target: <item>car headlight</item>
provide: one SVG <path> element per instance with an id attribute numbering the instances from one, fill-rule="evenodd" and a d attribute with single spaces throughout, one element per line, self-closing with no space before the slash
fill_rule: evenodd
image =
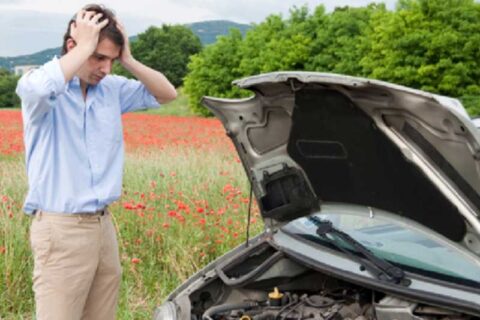
<path id="1" fill-rule="evenodd" d="M 172 302 L 168 301 L 156 308 L 153 318 L 153 320 L 177 320 L 177 314 L 176 305 Z"/>

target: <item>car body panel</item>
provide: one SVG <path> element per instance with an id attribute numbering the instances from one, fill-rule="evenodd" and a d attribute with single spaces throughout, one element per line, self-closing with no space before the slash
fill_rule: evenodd
<path id="1" fill-rule="evenodd" d="M 221 121 L 236 147 L 252 186 L 267 227 L 275 229 L 291 220 L 320 210 L 322 202 L 342 202 L 382 209 L 416 221 L 480 255 L 480 162 L 480 136 L 458 100 L 379 81 L 340 75 L 309 72 L 277 72 L 246 78 L 235 82 L 239 87 L 251 90 L 255 96 L 245 99 L 222 99 L 207 97 L 202 101 Z"/>

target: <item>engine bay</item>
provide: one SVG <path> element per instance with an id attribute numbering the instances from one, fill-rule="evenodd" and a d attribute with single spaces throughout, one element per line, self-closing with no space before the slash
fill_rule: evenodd
<path id="1" fill-rule="evenodd" d="M 455 319 L 479 319 L 473 317 L 448 310 L 401 299 L 370 290 L 357 287 L 336 281 L 323 281 L 324 288 L 318 291 L 306 291 L 297 289 L 284 291 L 276 287 L 271 291 L 240 289 L 229 290 L 225 287 L 216 295 L 208 289 L 197 293 L 192 301 L 191 320 L 307 320 L 328 320 L 353 319 L 357 320 L 376 319 L 380 320 L 409 319 L 440 319 L 444 320 Z"/>
<path id="2" fill-rule="evenodd" d="M 184 315 L 189 314 L 191 320 L 338 320 L 344 319 L 359 320 L 461 320 L 479 320 L 480 318 L 441 307 L 413 301 L 351 283 L 314 270 L 285 256 L 268 245 L 260 245 L 225 263 L 219 263 L 215 270 L 216 275 L 181 299 L 176 299 L 180 304 L 181 309 L 188 310 Z M 188 319 L 187 315 L 181 319 Z"/>

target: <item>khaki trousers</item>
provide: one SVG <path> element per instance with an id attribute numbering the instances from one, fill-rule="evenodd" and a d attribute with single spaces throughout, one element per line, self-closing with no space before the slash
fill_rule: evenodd
<path id="1" fill-rule="evenodd" d="M 34 260 L 33 285 L 36 307 L 36 320 L 90 320 L 94 319 L 103 320 L 115 319 L 121 274 L 117 239 L 111 216 L 108 211 L 103 215 L 67 215 L 53 214 L 37 211 L 31 225 L 30 238 Z"/>

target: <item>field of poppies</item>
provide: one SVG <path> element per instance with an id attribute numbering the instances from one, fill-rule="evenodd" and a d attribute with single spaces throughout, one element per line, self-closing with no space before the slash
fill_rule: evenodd
<path id="1" fill-rule="evenodd" d="M 249 189 L 246 177 L 231 143 L 225 135 L 223 127 L 216 119 L 164 116 L 138 113 L 126 115 L 123 119 L 126 154 L 123 195 L 111 208 L 117 228 L 123 268 L 123 278 L 118 319 L 149 319 L 155 306 L 160 304 L 167 294 L 190 275 L 218 256 L 244 241 L 246 232 Z M 27 187 L 24 164 L 21 113 L 17 110 L 0 110 L 0 319 L 32 319 L 34 306 L 31 285 L 32 262 L 28 239 L 29 218 L 22 213 L 21 207 Z M 251 234 L 256 234 L 263 228 L 257 207 L 252 205 Z"/>

